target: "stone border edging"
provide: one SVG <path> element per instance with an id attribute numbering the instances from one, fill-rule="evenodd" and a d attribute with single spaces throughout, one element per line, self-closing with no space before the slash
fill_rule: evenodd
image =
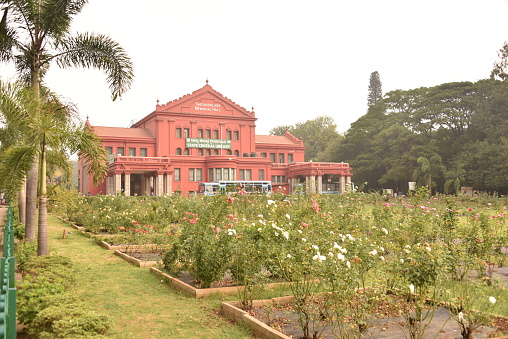
<path id="1" fill-rule="evenodd" d="M 272 339 L 290 339 L 290 337 L 272 328 L 265 323 L 248 314 L 249 313 L 238 307 L 241 303 L 237 301 L 231 302 L 221 302 L 221 314 L 227 318 L 252 330 L 253 334 L 261 338 Z M 286 297 L 281 297 L 263 300 L 254 300 L 252 306 L 257 307 L 272 304 L 277 304 L 286 303 L 294 301 L 293 296 L 288 296 Z"/>
<path id="2" fill-rule="evenodd" d="M 160 277 L 166 281 L 171 287 L 184 293 L 189 296 L 197 298 L 201 298 L 209 296 L 214 294 L 233 295 L 237 293 L 240 288 L 243 288 L 243 286 L 231 286 L 227 287 L 207 288 L 200 289 L 192 286 L 168 274 L 163 272 L 159 269 L 154 267 L 150 267 L 150 271 L 154 274 Z M 288 283 L 274 283 L 263 285 L 270 288 L 287 284 Z"/>
<path id="3" fill-rule="evenodd" d="M 157 265 L 158 261 L 142 261 L 117 250 L 115 250 L 114 254 L 120 257 L 126 261 L 136 266 L 141 267 L 151 267 Z"/>

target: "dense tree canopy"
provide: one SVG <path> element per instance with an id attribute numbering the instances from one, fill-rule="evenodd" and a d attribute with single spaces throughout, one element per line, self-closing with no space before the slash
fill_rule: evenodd
<path id="1" fill-rule="evenodd" d="M 407 191 L 407 183 L 413 180 L 413 174 L 417 173 L 417 180 L 430 177 L 423 174 L 426 162 L 440 158 L 443 168 L 432 173 L 430 182 L 421 181 L 421 185 L 429 185 L 438 192 L 455 193 L 460 186 L 471 186 L 476 189 L 506 194 L 508 190 L 508 169 L 506 162 L 508 151 L 508 82 L 493 80 L 482 80 L 475 83 L 469 82 L 447 83 L 432 87 L 424 87 L 408 90 L 397 90 L 385 94 L 383 99 L 376 104 L 369 107 L 368 113 L 353 123 L 336 150 L 334 158 L 351 164 L 354 173 L 353 180 L 359 183 L 367 182 L 367 189 L 393 188 L 402 192 Z"/>
<path id="2" fill-rule="evenodd" d="M 333 118 L 326 116 L 321 116 L 311 120 L 309 120 L 303 123 L 297 123 L 292 126 L 286 125 L 276 127 L 269 131 L 270 135 L 283 135 L 287 130 L 296 137 L 303 139 L 306 148 L 305 153 L 305 161 L 332 161 L 335 152 L 333 152 L 341 138 L 340 134 L 337 131 Z"/>

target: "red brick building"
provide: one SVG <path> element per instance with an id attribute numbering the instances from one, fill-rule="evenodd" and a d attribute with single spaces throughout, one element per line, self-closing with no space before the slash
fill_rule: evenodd
<path id="1" fill-rule="evenodd" d="M 309 193 L 345 192 L 351 181 L 350 166 L 345 163 L 328 163 L 304 162 L 304 142 L 287 132 L 283 136 L 255 135 L 255 113 L 240 106 L 213 89 L 206 81 L 206 85 L 190 94 L 162 105 L 157 104 L 155 110 L 128 128 L 91 126 L 96 134 L 100 137 L 108 157 L 108 171 L 105 180 L 98 186 L 94 186 L 85 164 L 80 161 L 78 171 L 80 193 L 86 194 L 117 194 L 123 191 L 125 195 L 169 195 L 176 191 L 186 194 L 197 192 L 199 182 L 219 180 L 272 180 L 273 189 L 291 193 L 296 185 L 304 186 Z"/>

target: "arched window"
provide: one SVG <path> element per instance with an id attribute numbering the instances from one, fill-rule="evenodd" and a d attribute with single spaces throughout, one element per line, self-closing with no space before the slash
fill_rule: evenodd
<path id="1" fill-rule="evenodd" d="M 210 156 L 211 154 L 211 153 L 210 149 L 207 149 L 206 152 L 206 156 Z"/>
<path id="2" fill-rule="evenodd" d="M 177 148 L 176 151 L 176 155 L 181 155 L 182 153 L 182 152 L 181 148 Z"/>
<path id="3" fill-rule="evenodd" d="M 229 148 L 227 151 L 227 155 L 232 155 L 232 152 Z"/>
<path id="4" fill-rule="evenodd" d="M 189 150 L 190 149 L 186 148 L 184 150 L 184 155 L 189 155 Z"/>
<path id="5" fill-rule="evenodd" d="M 239 156 L 239 151 L 237 150 L 235 150 L 234 153 L 235 156 Z"/>
<path id="6" fill-rule="evenodd" d="M 214 149 L 214 153 L 213 151 L 214 155 L 218 155 L 218 149 Z"/>
<path id="7" fill-rule="evenodd" d="M 203 149 L 198 149 L 198 156 L 203 156 Z"/>

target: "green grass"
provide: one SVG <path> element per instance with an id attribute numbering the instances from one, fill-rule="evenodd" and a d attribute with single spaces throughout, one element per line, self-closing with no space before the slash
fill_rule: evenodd
<path id="1" fill-rule="evenodd" d="M 183 295 L 173 290 L 145 268 L 135 267 L 114 255 L 112 251 L 101 248 L 91 239 L 85 237 L 65 223 L 49 216 L 49 246 L 51 254 L 63 255 L 71 258 L 77 273 L 76 284 L 70 291 L 95 307 L 97 312 L 109 315 L 114 319 L 115 326 L 111 334 L 112 338 L 252 338 L 246 329 L 231 323 L 219 316 L 220 301 L 208 299 L 197 300 Z M 64 229 L 71 232 L 66 240 L 62 237 Z"/>

